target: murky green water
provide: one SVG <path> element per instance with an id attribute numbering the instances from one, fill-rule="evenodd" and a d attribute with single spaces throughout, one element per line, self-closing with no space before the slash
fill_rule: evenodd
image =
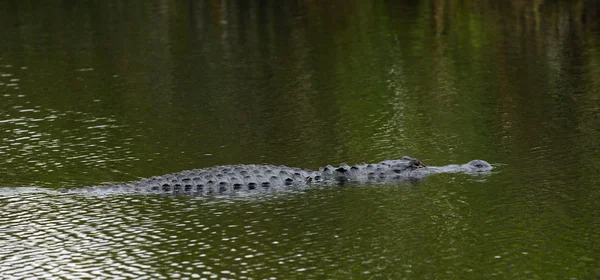
<path id="1" fill-rule="evenodd" d="M 304 1 L 128 1 L 3 1 L 0 5 L 0 157 L 0 278 L 68 278 L 348 279 L 600 279 L 600 67 L 600 7 L 590 1 L 397 1 L 331 1 Z M 416 156 L 429 165 L 463 163 L 478 157 L 499 165 L 491 176 L 478 178 L 457 174 L 439 174 L 417 184 L 335 187 L 251 197 L 84 196 L 58 195 L 53 190 L 122 181 L 221 164 L 264 163 L 313 168 L 327 164 L 372 162 L 404 156 Z"/>

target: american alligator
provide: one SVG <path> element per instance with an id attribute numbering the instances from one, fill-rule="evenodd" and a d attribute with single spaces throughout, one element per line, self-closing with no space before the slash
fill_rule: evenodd
<path id="1" fill-rule="evenodd" d="M 406 181 L 418 181 L 431 174 L 438 173 L 459 173 L 476 174 L 489 173 L 493 166 L 482 160 L 474 160 L 462 165 L 449 165 L 440 167 L 425 166 L 420 160 L 405 156 L 398 160 L 387 160 L 373 164 L 362 163 L 352 166 L 345 164 L 335 167 L 330 165 L 313 170 L 282 166 L 268 165 L 232 165 L 216 166 L 208 168 L 191 170 L 143 179 L 127 183 L 60 190 L 64 193 L 98 193 L 102 194 L 115 193 L 179 194 L 201 195 L 206 194 L 230 194 L 240 192 L 255 192 L 279 190 L 294 187 L 303 187 L 313 185 L 337 185 L 349 183 L 380 183 Z"/>

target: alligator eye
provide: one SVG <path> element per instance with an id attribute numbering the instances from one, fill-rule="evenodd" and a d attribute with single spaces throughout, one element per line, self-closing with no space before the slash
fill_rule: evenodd
<path id="1" fill-rule="evenodd" d="M 420 168 L 425 166 L 419 161 L 417 160 L 412 163 L 412 167 L 416 168 Z"/>

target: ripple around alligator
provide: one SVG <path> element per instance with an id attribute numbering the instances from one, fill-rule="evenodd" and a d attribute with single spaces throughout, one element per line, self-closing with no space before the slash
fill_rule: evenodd
<path id="1" fill-rule="evenodd" d="M 266 199 L 256 196 L 251 199 L 227 198 L 144 196 L 110 196 L 106 197 L 58 195 L 43 193 L 24 193 L 0 197 L 1 212 L 0 223 L 4 225 L 0 232 L 0 238 L 4 244 L 0 249 L 0 274 L 13 277 L 35 276 L 40 278 L 55 277 L 78 277 L 83 278 L 106 277 L 113 279 L 124 278 L 143 278 L 213 276 L 241 279 L 246 275 L 266 277 L 286 275 L 296 277 L 315 275 L 331 275 L 332 269 L 343 276 L 344 265 L 363 261 L 376 262 L 377 256 L 366 256 L 347 245 L 358 235 L 345 225 L 354 221 L 343 219 L 344 212 L 361 210 L 349 208 L 344 204 L 367 190 L 381 198 L 392 192 L 410 192 L 410 188 L 393 188 L 380 186 L 373 188 L 327 188 L 299 193 L 270 196 Z M 369 239 L 378 229 L 362 229 L 362 238 Z M 382 267 L 365 263 L 366 272 Z M 340 253 L 348 254 L 342 263 L 338 262 Z M 325 210 L 327 215 L 317 215 Z M 370 209 L 375 212 L 382 210 Z"/>
<path id="2" fill-rule="evenodd" d="M 439 174 L 417 184 L 343 186 L 310 188 L 297 192 L 250 196 L 199 197 L 152 195 L 113 195 L 109 196 L 71 195 L 38 192 L 29 188 L 0 196 L 0 274 L 5 277 L 72 278 L 150 279 L 194 277 L 214 277 L 232 279 L 257 278 L 303 279 L 364 277 L 385 278 L 433 278 L 445 276 L 473 275 L 482 278 L 503 275 L 517 264 L 522 268 L 509 275 L 515 278 L 527 277 L 522 271 L 532 271 L 532 278 L 546 278 L 557 271 L 556 265 L 569 267 L 577 263 L 592 263 L 595 259 L 594 254 L 584 254 L 600 236 L 597 229 L 584 226 L 594 223 L 594 215 L 565 220 L 564 208 L 538 201 L 553 201 L 547 197 L 523 204 L 490 204 L 489 201 L 501 201 L 518 194 L 501 176 L 487 176 L 484 183 L 463 174 Z M 548 249 L 548 242 L 565 234 L 569 236 L 581 231 L 581 227 L 588 229 L 576 240 L 563 240 L 570 249 L 581 253 L 566 255 Z M 527 225 L 522 225 L 526 218 L 539 212 L 541 206 L 553 215 Z M 544 256 L 547 267 L 556 268 L 548 272 L 540 266 L 537 256 Z M 515 171 L 507 167 L 503 174 Z M 594 210 L 592 204 L 582 206 Z M 552 198 L 555 193 L 544 193 Z"/>
<path id="3" fill-rule="evenodd" d="M 264 196 L 197 197 L 152 195 L 115 195 L 111 196 L 65 195 L 53 193 L 23 192 L 0 196 L 0 239 L 4 244 L 0 248 L 0 274 L 12 277 L 34 276 L 39 277 L 119 278 L 220 277 L 232 279 L 281 277 L 290 278 L 348 277 L 359 274 L 384 277 L 399 274 L 399 266 L 405 270 L 411 267 L 423 269 L 423 260 L 409 258 L 404 253 L 414 254 L 409 244 L 422 242 L 419 236 L 409 232 L 436 229 L 436 223 L 421 223 L 422 209 L 418 204 L 431 203 L 419 189 L 427 184 L 400 183 L 395 185 L 375 185 L 319 187 L 296 192 L 276 193 Z M 469 182 L 468 176 L 456 176 L 460 185 Z M 456 177 L 446 174 L 432 181 L 443 181 Z M 450 194 L 448 200 L 459 201 L 461 196 Z M 392 240 L 391 235 L 401 238 Z"/>

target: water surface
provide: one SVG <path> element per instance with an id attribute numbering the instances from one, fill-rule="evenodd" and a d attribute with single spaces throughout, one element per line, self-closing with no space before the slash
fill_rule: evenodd
<path id="1" fill-rule="evenodd" d="M 29 1 L 4 1 L 0 7 L 0 157 L 0 276 L 7 278 L 104 278 L 347 279 L 594 279 L 600 277 L 600 207 L 600 163 L 600 27 L 596 20 L 600 7 L 587 1 L 478 1 L 412 1 L 408 3 L 331 0 L 323 2 L 229 1 L 140 2 L 106 1 L 54 1 L 42 4 Z M 405 155 L 416 157 L 429 165 L 464 163 L 477 157 L 498 165 L 491 176 L 480 177 L 442 173 L 415 184 L 330 187 L 250 197 L 93 196 L 57 194 L 54 190 L 123 181 L 222 164 L 267 163 L 314 169 L 327 164 L 375 162 Z"/>

